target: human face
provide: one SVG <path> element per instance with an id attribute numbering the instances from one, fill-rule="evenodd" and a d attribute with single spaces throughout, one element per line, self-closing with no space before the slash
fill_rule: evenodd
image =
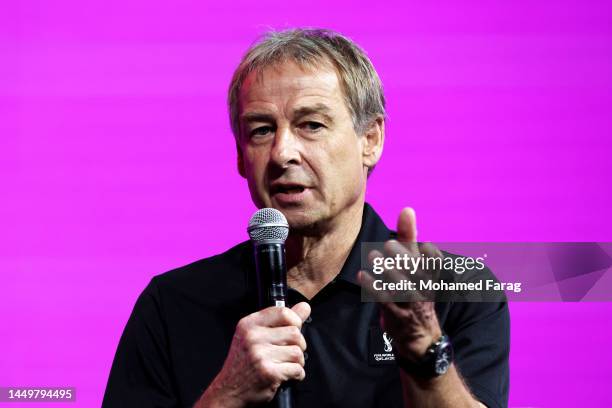
<path id="1" fill-rule="evenodd" d="M 237 142 L 240 173 L 247 179 L 252 198 L 257 208 L 272 207 L 284 213 L 292 229 L 323 227 L 347 210 L 363 207 L 367 170 L 363 161 L 364 139 L 356 134 L 335 70 L 326 64 L 311 70 L 302 68 L 294 63 L 287 62 L 263 69 L 259 74 L 251 73 L 246 79 L 239 94 L 240 136 Z"/>

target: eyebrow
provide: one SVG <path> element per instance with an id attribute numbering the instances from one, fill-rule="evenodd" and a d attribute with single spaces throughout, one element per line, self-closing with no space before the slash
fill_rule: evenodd
<path id="1" fill-rule="evenodd" d="M 264 113 L 252 112 L 247 112 L 247 113 L 240 115 L 240 121 L 249 122 L 270 122 L 274 121 L 274 119 L 273 115 L 268 114 Z"/>
<path id="2" fill-rule="evenodd" d="M 293 113 L 294 117 L 299 118 L 310 115 L 314 114 L 318 114 L 324 117 L 328 122 L 333 122 L 333 119 L 331 115 L 331 109 L 326 105 L 322 103 L 318 103 L 312 106 L 307 106 L 296 109 Z"/>
<path id="3" fill-rule="evenodd" d="M 306 106 L 298 108 L 293 111 L 293 118 L 298 119 L 310 115 L 317 114 L 322 115 L 328 122 L 333 122 L 333 118 L 330 114 L 332 110 L 326 105 L 322 103 L 318 103 L 311 106 Z M 240 115 L 240 121 L 248 123 L 255 122 L 273 122 L 275 119 L 273 115 L 267 113 L 255 112 L 248 112 Z"/>

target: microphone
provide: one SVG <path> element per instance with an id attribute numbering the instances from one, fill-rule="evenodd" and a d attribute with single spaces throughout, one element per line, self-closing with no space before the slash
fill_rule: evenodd
<path id="1" fill-rule="evenodd" d="M 273 208 L 261 208 L 251 217 L 247 230 L 254 247 L 254 253 L 257 281 L 259 307 L 263 308 L 268 306 L 285 307 L 287 298 L 287 277 L 284 244 L 289 232 L 289 225 L 284 215 L 279 211 Z M 282 383 L 273 400 L 273 406 L 280 408 L 292 408 L 291 386 L 287 383 Z"/>

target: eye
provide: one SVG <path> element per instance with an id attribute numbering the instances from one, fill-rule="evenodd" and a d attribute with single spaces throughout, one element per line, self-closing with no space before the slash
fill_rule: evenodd
<path id="1" fill-rule="evenodd" d="M 259 137 L 268 135 L 268 134 L 274 130 L 271 126 L 262 126 L 257 128 L 256 128 L 251 131 L 250 134 L 251 137 Z"/>
<path id="2" fill-rule="evenodd" d="M 306 122 L 305 122 L 300 126 L 310 132 L 316 132 L 325 127 L 324 125 L 318 122 L 310 121 Z"/>

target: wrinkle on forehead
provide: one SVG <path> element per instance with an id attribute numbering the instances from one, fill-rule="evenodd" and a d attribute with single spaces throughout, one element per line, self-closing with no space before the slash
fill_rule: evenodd
<path id="1" fill-rule="evenodd" d="M 254 76 L 256 82 L 263 81 L 265 72 L 274 71 L 278 73 L 288 66 L 296 68 L 306 75 L 314 74 L 318 71 L 329 71 L 334 72 L 339 80 L 338 72 L 334 65 L 327 58 L 321 57 L 321 58 L 312 63 L 311 62 L 301 61 L 295 59 L 287 58 L 268 65 L 262 66 L 256 69 L 247 76 L 249 77 Z"/>
<path id="2" fill-rule="evenodd" d="M 252 102 L 251 98 L 258 99 L 261 95 L 259 91 L 264 90 L 266 95 L 274 95 L 281 91 L 285 92 L 289 89 L 296 91 L 312 88 L 317 95 L 321 90 L 330 95 L 334 94 L 338 90 L 342 99 L 343 95 L 337 71 L 330 62 L 326 62 L 321 67 L 314 67 L 302 66 L 292 61 L 288 61 L 266 67 L 250 73 L 245 80 L 240 91 L 239 104 L 240 112 L 246 103 Z M 258 90 L 255 95 L 251 92 L 254 88 Z M 271 80 L 270 76 L 278 75 Z M 303 75 L 294 75 L 295 73 Z"/>

